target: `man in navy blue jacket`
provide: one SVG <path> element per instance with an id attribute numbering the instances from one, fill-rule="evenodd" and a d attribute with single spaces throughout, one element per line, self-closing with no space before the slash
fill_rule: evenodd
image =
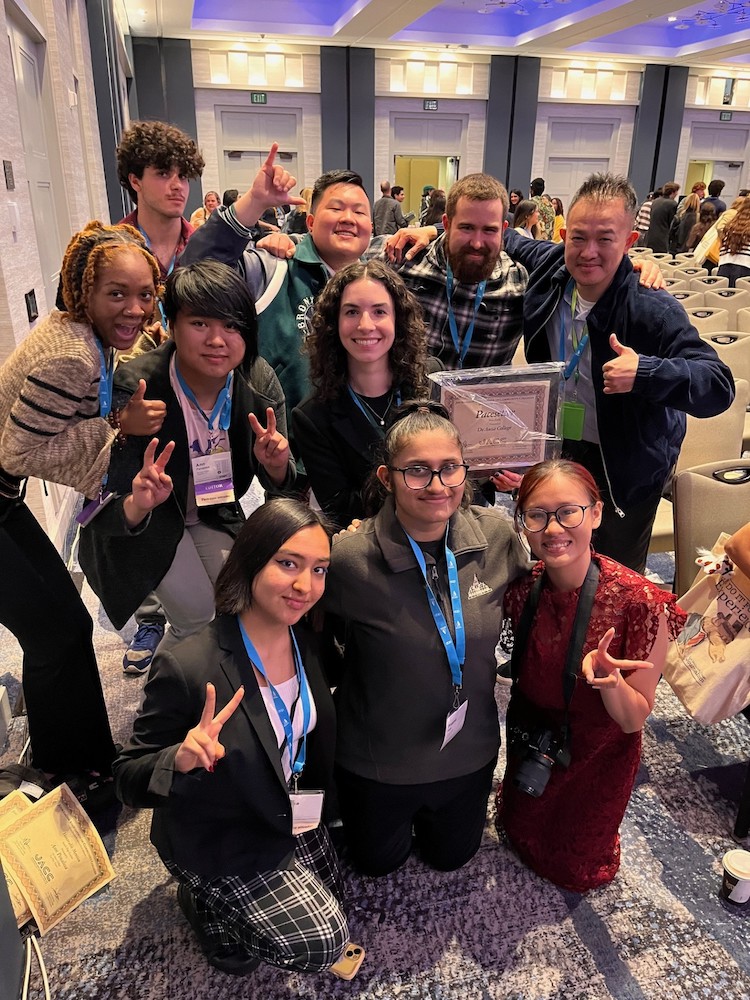
<path id="1" fill-rule="evenodd" d="M 705 418 L 725 411 L 735 397 L 732 374 L 690 323 L 682 306 L 665 291 L 654 291 L 641 286 L 626 254 L 639 235 L 633 230 L 637 201 L 635 191 L 627 179 L 609 174 L 593 174 L 576 193 L 569 208 L 562 245 L 526 239 L 506 230 L 506 252 L 529 270 L 530 278 L 524 301 L 524 341 L 528 363 L 558 360 L 566 363 L 565 403 L 563 409 L 563 456 L 582 463 L 595 477 L 605 502 L 603 519 L 595 543 L 598 550 L 641 572 L 644 568 L 657 505 L 677 459 L 686 428 L 686 413 Z"/>

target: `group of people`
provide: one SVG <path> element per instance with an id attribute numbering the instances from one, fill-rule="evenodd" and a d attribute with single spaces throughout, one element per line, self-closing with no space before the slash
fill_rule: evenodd
<path id="1" fill-rule="evenodd" d="M 545 194 L 545 182 L 543 178 L 535 178 L 530 184 L 529 198 L 525 198 L 521 189 L 511 189 L 509 193 L 509 208 L 506 219 L 515 231 L 528 238 L 540 239 L 557 243 L 562 242 L 562 230 L 565 226 L 564 208 L 561 199 Z"/>
<path id="2" fill-rule="evenodd" d="M 734 379 L 671 296 L 652 287 L 658 268 L 635 273 L 626 251 L 634 244 L 635 191 L 624 178 L 595 174 L 575 194 L 558 244 L 505 231 L 509 201 L 504 186 L 486 174 L 468 175 L 449 189 L 441 225 L 373 238 L 370 200 L 357 173 L 331 170 L 302 198 L 272 149 L 249 189 L 191 233 L 182 217 L 189 179 L 203 168 L 195 144 L 158 123 L 133 123 L 120 148 L 141 151 L 121 173 L 138 206 L 126 225 L 91 224 L 71 241 L 63 262 L 60 307 L 39 324 L 0 370 L 0 547 L 7 569 L 0 618 L 23 646 L 25 689 L 34 764 L 57 780 L 74 771 L 113 785 L 122 802 L 154 809 L 151 840 L 178 884 L 178 902 L 212 965 L 243 976 L 263 960 L 287 969 L 322 970 L 337 962 L 348 941 L 342 876 L 327 824 L 340 817 L 350 863 L 373 877 L 393 871 L 414 851 L 438 871 L 459 868 L 479 849 L 500 741 L 495 651 L 506 618 L 514 629 L 507 768 L 498 796 L 498 828 L 523 861 L 543 876 L 579 893 L 611 881 L 619 865 L 619 827 L 638 767 L 641 728 L 650 712 L 669 637 L 679 632 L 683 617 L 673 598 L 641 577 L 655 510 L 685 435 L 685 412 L 707 417 L 732 403 Z M 486 487 L 518 490 L 514 523 L 473 488 L 458 431 L 427 389 L 431 370 L 509 364 L 522 335 L 529 362 L 559 360 L 566 366 L 561 458 L 519 473 L 499 468 Z M 153 658 L 132 737 L 123 750 L 113 745 L 91 641 L 91 621 L 54 548 L 23 502 L 23 482 L 30 474 L 75 487 L 88 499 L 81 518 L 80 564 L 117 628 L 152 601 L 170 625 Z M 309 207 L 302 240 L 276 235 L 267 250 L 250 241 L 262 213 L 284 204 Z M 267 499 L 245 522 L 239 501 L 257 474 Z"/>
<path id="3" fill-rule="evenodd" d="M 706 188 L 704 180 L 693 183 L 691 193 L 678 201 L 680 185 L 672 181 L 653 192 L 641 206 L 636 218 L 640 244 L 660 253 L 692 252 L 694 263 L 699 266 L 707 262 L 719 277 L 727 277 L 730 287 L 735 287 L 738 278 L 750 276 L 750 191 L 742 189 L 729 208 L 721 198 L 725 185 L 722 179 L 713 179 Z"/>

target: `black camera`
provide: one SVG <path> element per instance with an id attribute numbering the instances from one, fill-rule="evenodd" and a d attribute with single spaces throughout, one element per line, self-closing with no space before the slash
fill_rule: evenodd
<path id="1" fill-rule="evenodd" d="M 546 789 L 554 764 L 566 769 L 570 763 L 571 757 L 567 739 L 551 730 L 540 729 L 532 732 L 528 740 L 524 757 L 519 765 L 512 782 L 522 791 L 534 797 L 540 797 Z"/>

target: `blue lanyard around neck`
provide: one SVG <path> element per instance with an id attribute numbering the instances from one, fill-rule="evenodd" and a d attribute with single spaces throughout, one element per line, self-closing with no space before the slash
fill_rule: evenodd
<path id="1" fill-rule="evenodd" d="M 568 380 L 574 372 L 578 375 L 578 370 L 583 353 L 589 341 L 588 325 L 584 323 L 584 333 L 579 343 L 576 345 L 575 318 L 575 313 L 578 300 L 578 294 L 571 278 L 571 280 L 566 291 L 571 290 L 570 330 L 573 352 L 563 371 L 563 379 Z M 559 360 L 565 363 L 566 349 L 566 311 L 563 306 L 561 320 L 560 339 Z"/>
<path id="2" fill-rule="evenodd" d="M 168 331 L 168 323 L 162 302 L 159 299 L 158 303 L 161 319 L 161 324 L 164 329 Z M 156 260 L 156 255 L 153 253 L 151 241 L 148 235 L 138 222 L 137 228 L 144 238 L 147 247 L 152 253 Z M 169 263 L 167 270 L 167 277 L 171 274 L 174 269 L 177 257 L 177 248 L 175 251 Z"/>
<path id="3" fill-rule="evenodd" d="M 456 319 L 452 304 L 454 278 L 451 266 L 446 264 L 446 291 L 448 307 L 448 321 L 452 339 L 458 359 L 458 367 L 462 368 L 470 346 L 475 326 L 476 317 L 486 289 L 486 281 L 482 280 L 478 285 L 475 297 L 472 318 L 461 343 L 459 338 Z"/>
<path id="4" fill-rule="evenodd" d="M 260 657 L 238 615 L 237 620 L 248 657 L 267 683 L 272 696 L 274 706 L 281 722 L 290 759 L 292 775 L 296 778 L 303 770 L 306 760 L 306 743 L 311 714 L 311 699 L 309 687 L 296 638 L 292 629 L 289 630 L 293 645 L 295 669 L 303 713 L 303 729 L 296 758 L 292 760 L 294 741 L 293 724 L 286 705 L 274 685 L 269 681 Z"/>
<path id="5" fill-rule="evenodd" d="M 95 336 L 96 343 L 100 357 L 100 378 L 98 390 L 100 416 L 106 418 L 111 411 L 112 407 L 114 368 L 114 349 L 110 348 L 107 352 L 99 338 Z"/>
<path id="6" fill-rule="evenodd" d="M 219 393 L 215 404 L 210 415 L 207 415 L 198 402 L 192 390 L 184 380 L 180 372 L 175 358 L 175 371 L 179 384 L 184 394 L 194 405 L 207 422 L 209 430 L 213 430 L 215 420 L 219 417 L 219 428 L 225 432 L 229 429 L 231 421 L 231 395 L 233 372 L 228 374 L 224 388 Z"/>
<path id="7" fill-rule="evenodd" d="M 405 533 L 413 551 L 425 582 L 428 603 L 437 629 L 446 651 L 454 687 L 459 690 L 462 686 L 462 669 L 465 659 L 465 647 L 466 643 L 462 608 L 460 596 L 458 573 L 456 560 L 447 543 L 448 528 L 447 526 L 444 544 L 455 635 L 455 643 L 440 605 L 428 581 L 426 563 L 423 552 L 416 541 L 406 531 Z"/>

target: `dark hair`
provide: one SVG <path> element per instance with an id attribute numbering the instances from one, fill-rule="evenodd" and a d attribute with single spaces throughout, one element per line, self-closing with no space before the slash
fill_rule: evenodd
<path id="1" fill-rule="evenodd" d="M 536 464 L 524 474 L 518 493 L 514 514 L 514 518 L 517 529 L 520 529 L 519 515 L 525 510 L 532 494 L 537 488 L 555 475 L 561 475 L 574 480 L 586 491 L 592 503 L 601 502 L 601 495 L 598 487 L 591 473 L 584 467 L 577 463 L 563 459 L 553 459 Z"/>
<path id="2" fill-rule="evenodd" d="M 676 194 L 680 189 L 680 185 L 673 181 L 664 184 L 662 188 L 663 193 L 662 197 L 671 197 L 671 195 Z"/>
<path id="3" fill-rule="evenodd" d="M 401 194 L 404 190 L 403 186 L 398 185 L 394 185 L 391 189 L 391 196 L 395 198 L 397 195 Z"/>
<path id="4" fill-rule="evenodd" d="M 338 184 L 350 184 L 361 188 L 366 193 L 362 176 L 354 171 L 339 169 L 329 171 L 320 176 L 315 182 L 310 205 L 311 214 L 314 214 L 315 208 L 320 199 L 326 190 L 331 187 Z"/>
<path id="5" fill-rule="evenodd" d="M 173 325 L 179 313 L 215 318 L 232 323 L 242 336 L 246 346 L 245 355 L 240 367 L 246 370 L 258 357 L 258 326 L 254 301 L 243 278 L 228 266 L 217 261 L 207 259 L 176 268 L 167 280 L 163 298 L 164 313 L 169 323 Z"/>
<path id="6" fill-rule="evenodd" d="M 238 200 L 239 194 L 238 189 L 226 189 L 223 194 L 222 199 L 222 204 L 224 207 L 228 207 Z"/>
<path id="7" fill-rule="evenodd" d="M 564 207 L 562 202 L 560 198 L 554 197 L 553 196 L 552 201 L 555 211 L 555 216 L 564 216 Z"/>
<path id="8" fill-rule="evenodd" d="M 62 307 L 74 320 L 85 321 L 90 296 L 101 268 L 112 262 L 116 254 L 128 249 L 137 252 L 144 257 L 152 270 L 155 298 L 161 290 L 161 282 L 159 266 L 154 257 L 145 246 L 144 238 L 138 230 L 129 225 L 108 226 L 94 219 L 72 237 L 66 249 L 62 262 L 58 298 L 62 303 Z"/>
<path id="9" fill-rule="evenodd" d="M 716 221 L 717 215 L 715 207 L 711 202 L 701 202 L 698 221 L 691 229 L 685 244 L 686 250 L 692 250 L 698 245 L 707 231 Z"/>
<path id="10" fill-rule="evenodd" d="M 533 196 L 541 196 L 544 192 L 545 186 L 545 182 L 543 178 L 539 177 L 532 180 L 530 184 L 530 191 Z"/>
<path id="11" fill-rule="evenodd" d="M 298 500 L 290 498 L 277 498 L 266 502 L 254 511 L 243 526 L 232 547 L 228 557 L 218 576 L 215 586 L 215 602 L 217 614 L 240 614 L 252 605 L 252 588 L 256 577 L 290 537 L 307 527 L 320 526 L 331 540 L 331 528 L 321 513 L 312 509 Z"/>
<path id="12" fill-rule="evenodd" d="M 446 200 L 446 196 L 444 191 L 435 188 L 430 194 L 429 199 L 429 204 L 423 219 L 421 221 L 421 226 L 434 225 L 441 221 L 444 213 L 445 215 Z"/>
<path id="13" fill-rule="evenodd" d="M 121 186 L 127 190 L 132 200 L 137 204 L 137 195 L 128 180 L 130 173 L 141 179 L 146 168 L 168 169 L 177 168 L 187 179 L 200 177 L 206 164 L 194 140 L 179 128 L 161 121 L 134 121 L 124 130 L 116 151 L 118 178 Z"/>
<path id="14" fill-rule="evenodd" d="M 311 379 L 316 388 L 317 397 L 325 401 L 333 400 L 348 382 L 348 355 L 339 337 L 339 318 L 342 296 L 347 286 L 356 281 L 367 278 L 382 283 L 393 302 L 395 334 L 394 341 L 389 353 L 389 363 L 393 378 L 393 385 L 400 388 L 403 394 L 413 396 L 423 389 L 427 359 L 426 332 L 419 303 L 396 272 L 382 261 L 372 260 L 366 262 L 355 262 L 337 271 L 328 282 L 316 300 L 311 322 L 311 332 L 306 342 L 306 348 L 310 357 Z"/>
<path id="15" fill-rule="evenodd" d="M 634 187 L 626 177 L 609 173 L 594 173 L 588 177 L 575 193 L 570 203 L 569 212 L 579 200 L 588 200 L 596 202 L 603 202 L 618 199 L 622 200 L 626 213 L 634 218 L 638 204 L 637 197 Z"/>
<path id="16" fill-rule="evenodd" d="M 536 202 L 529 200 L 522 200 L 516 207 L 514 215 L 514 227 L 527 228 L 527 222 L 539 208 Z"/>
<path id="17" fill-rule="evenodd" d="M 725 181 L 718 179 L 710 181 L 708 188 L 708 193 L 710 197 L 718 197 L 722 192 L 725 186 Z"/>
<path id="18" fill-rule="evenodd" d="M 447 410 L 443 404 L 433 400 L 423 399 L 413 399 L 406 401 L 393 412 L 379 451 L 379 464 L 392 467 L 397 456 L 407 445 L 412 438 L 421 433 L 439 431 L 452 438 L 463 455 L 463 445 L 457 428 L 451 421 Z M 374 515 L 383 505 L 387 494 L 374 469 L 365 485 L 364 494 L 367 515 Z M 473 496 L 473 488 L 467 478 L 461 503 L 463 507 L 468 507 Z"/>

